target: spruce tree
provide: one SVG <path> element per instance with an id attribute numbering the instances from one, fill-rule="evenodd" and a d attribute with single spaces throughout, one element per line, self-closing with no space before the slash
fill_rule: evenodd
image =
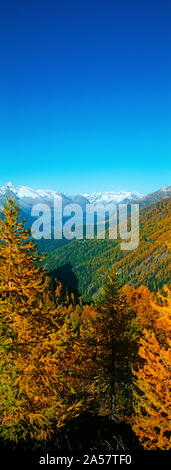
<path id="1" fill-rule="evenodd" d="M 105 401 L 104 408 L 106 408 L 106 413 L 110 415 L 112 419 L 117 419 L 125 414 L 130 413 L 131 393 L 130 383 L 131 379 L 131 365 L 136 347 L 136 330 L 137 326 L 135 320 L 135 312 L 128 304 L 125 296 L 115 274 L 111 273 L 104 285 L 101 293 L 95 303 L 95 309 L 97 313 L 95 328 L 97 340 L 97 366 L 101 366 L 101 375 L 104 383 Z"/>

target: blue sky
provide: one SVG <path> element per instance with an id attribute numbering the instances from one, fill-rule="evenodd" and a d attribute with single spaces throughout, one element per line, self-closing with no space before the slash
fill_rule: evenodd
<path id="1" fill-rule="evenodd" d="M 16 184 L 22 184 L 35 188 L 46 188 L 55 189 L 70 193 L 101 191 L 136 190 L 145 194 L 170 184 L 171 168 L 171 36 L 170 28 L 171 16 L 171 0 L 50 0 L 4 0 L 0 5 L 0 156 L 1 165 L 0 185 L 10 181 Z"/>

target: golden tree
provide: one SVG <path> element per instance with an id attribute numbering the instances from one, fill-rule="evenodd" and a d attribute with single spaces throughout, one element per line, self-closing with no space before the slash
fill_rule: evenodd
<path id="1" fill-rule="evenodd" d="M 0 363 L 0 414 L 1 434 L 4 438 L 16 441 L 21 438 L 33 437 L 37 439 L 46 439 L 53 431 L 55 426 L 62 426 L 66 419 L 78 413 L 80 403 L 75 399 L 74 380 L 67 381 L 70 364 L 66 367 L 67 359 L 65 354 L 69 333 L 61 335 L 60 315 L 51 297 L 47 280 L 39 265 L 41 259 L 38 254 L 35 246 L 23 224 L 20 220 L 20 212 L 14 200 L 9 197 L 5 205 L 0 222 Z"/>
<path id="2" fill-rule="evenodd" d="M 124 293 L 126 296 L 128 304 L 133 308 L 136 314 L 137 319 L 139 322 L 139 326 L 141 330 L 145 328 L 150 329 L 148 328 L 153 328 L 157 317 L 157 313 L 154 302 L 154 294 L 150 292 L 148 288 L 145 286 L 141 286 L 136 289 L 131 286 L 127 285 L 125 285 L 123 289 Z"/>
<path id="3" fill-rule="evenodd" d="M 97 345 L 97 341 L 94 337 L 93 319 L 96 314 L 92 306 L 85 305 L 83 306 L 70 304 L 68 305 L 58 306 L 57 310 L 58 312 L 58 318 L 61 326 L 59 331 L 58 338 L 61 338 L 61 344 L 65 346 L 61 350 L 62 363 L 61 368 L 68 371 L 67 381 L 69 387 L 75 394 L 78 401 L 81 400 L 81 410 L 86 409 L 90 410 L 95 403 L 97 396 L 96 379 L 97 381 L 97 364 L 96 359 Z"/>
<path id="4" fill-rule="evenodd" d="M 164 291 L 168 292 L 168 306 L 162 307 L 153 302 L 152 306 L 158 313 L 158 318 L 156 318 L 155 327 L 153 331 L 144 330 L 144 334 L 140 341 L 139 355 L 142 359 L 144 363 L 142 367 L 140 367 L 138 371 L 134 371 L 134 406 L 135 416 L 133 419 L 133 429 L 138 436 L 145 449 L 158 449 L 167 450 L 171 448 L 171 348 L 171 303 L 170 292 L 166 287 Z"/>

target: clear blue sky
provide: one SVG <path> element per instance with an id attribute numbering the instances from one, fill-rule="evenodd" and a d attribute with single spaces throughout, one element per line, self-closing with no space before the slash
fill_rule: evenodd
<path id="1" fill-rule="evenodd" d="M 10 181 L 16 184 L 22 184 L 35 188 L 47 188 L 60 190 L 68 193 L 119 190 L 136 190 L 145 194 L 170 184 L 171 166 L 171 0 L 5 0 L 0 2 L 0 159 L 0 185 Z"/>

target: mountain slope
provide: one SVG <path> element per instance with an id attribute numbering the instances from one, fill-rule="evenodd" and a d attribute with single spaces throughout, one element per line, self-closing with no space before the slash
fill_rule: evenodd
<path id="1" fill-rule="evenodd" d="M 140 225 L 140 240 L 138 248 L 133 251 L 120 251 L 120 240 L 76 240 L 63 247 L 57 249 L 48 254 L 43 267 L 49 272 L 65 283 L 69 290 L 78 291 L 86 301 L 91 300 L 92 296 L 97 293 L 107 272 L 114 268 L 123 284 L 127 282 L 136 287 L 141 284 L 148 285 L 151 290 L 155 290 L 160 287 L 165 283 L 169 284 L 170 280 L 170 263 L 171 259 L 170 255 L 171 233 L 171 197 L 146 207 L 141 210 Z"/>
<path id="2" fill-rule="evenodd" d="M 159 190 L 149 194 L 144 197 L 140 197 L 142 198 L 136 200 L 135 202 L 140 204 L 140 208 L 142 208 L 155 202 L 171 197 L 171 186 L 166 186 L 166 187 L 159 189 Z"/>

